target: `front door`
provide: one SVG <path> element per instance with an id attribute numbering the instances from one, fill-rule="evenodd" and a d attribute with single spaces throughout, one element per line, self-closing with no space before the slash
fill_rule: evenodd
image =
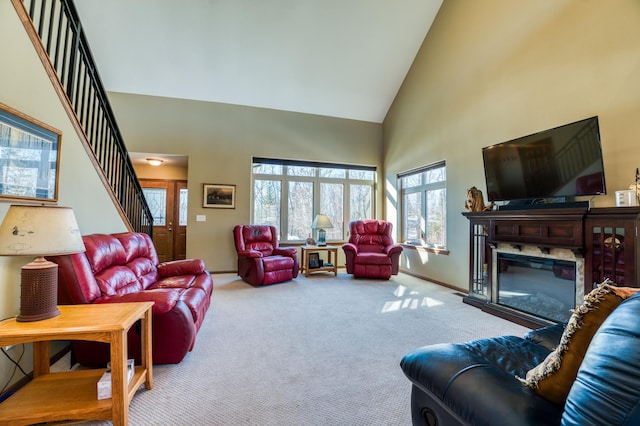
<path id="1" fill-rule="evenodd" d="M 160 263 L 161 262 L 186 258 L 187 185 L 186 181 L 142 179 L 140 181 L 147 202 L 151 210 L 154 221 L 152 238 L 154 242 Z"/>

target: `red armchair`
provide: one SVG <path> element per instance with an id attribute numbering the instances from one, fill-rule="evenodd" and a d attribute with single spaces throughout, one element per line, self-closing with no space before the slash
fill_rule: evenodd
<path id="1" fill-rule="evenodd" d="M 356 277 L 388 279 L 393 275 L 397 275 L 399 267 L 399 258 L 403 248 L 399 245 L 393 243 L 392 232 L 392 223 L 379 220 L 367 219 L 354 221 L 349 224 L 350 230 L 349 241 L 342 246 L 346 259 L 346 269 L 348 274 L 352 274 Z"/>
<path id="2" fill-rule="evenodd" d="M 255 286 L 274 284 L 290 280 L 297 277 L 299 270 L 299 262 L 296 248 L 278 248 L 277 233 L 275 226 L 259 225 L 236 225 L 233 230 L 235 247 L 238 255 L 238 275 L 246 282 Z"/>

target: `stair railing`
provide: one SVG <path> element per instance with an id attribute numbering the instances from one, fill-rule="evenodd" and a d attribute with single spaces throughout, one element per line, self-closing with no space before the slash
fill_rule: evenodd
<path id="1" fill-rule="evenodd" d="M 136 175 L 95 64 L 78 15 L 72 0 L 11 0 L 45 67 L 85 148 L 90 156 L 121 215 L 130 230 L 152 234 L 153 218 Z"/>

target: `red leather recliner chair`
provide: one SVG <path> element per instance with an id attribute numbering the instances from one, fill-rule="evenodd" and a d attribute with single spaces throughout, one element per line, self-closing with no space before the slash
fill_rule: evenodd
<path id="1" fill-rule="evenodd" d="M 238 275 L 246 282 L 252 285 L 257 286 L 279 283 L 290 280 L 297 277 L 299 270 L 299 262 L 296 248 L 278 248 L 277 233 L 275 226 L 259 225 L 236 225 L 233 230 L 235 247 L 238 255 Z"/>
<path id="2" fill-rule="evenodd" d="M 400 245 L 394 244 L 392 236 L 392 223 L 380 220 L 367 219 L 354 221 L 349 224 L 350 229 L 349 242 L 342 246 L 346 259 L 346 268 L 347 272 L 355 277 L 389 279 L 393 275 L 397 275 L 399 267 L 399 258 L 403 249 Z"/>

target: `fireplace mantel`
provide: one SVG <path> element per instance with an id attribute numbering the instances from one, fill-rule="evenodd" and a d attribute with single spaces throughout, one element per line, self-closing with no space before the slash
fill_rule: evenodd
<path id="1" fill-rule="evenodd" d="M 536 246 L 543 254 L 557 248 L 571 250 L 577 258 L 584 258 L 585 275 L 584 294 L 590 292 L 595 284 L 608 278 L 620 286 L 640 287 L 640 272 L 637 267 L 637 258 L 640 251 L 639 237 L 640 207 L 584 208 L 571 206 L 570 208 L 503 210 L 480 212 L 462 212 L 470 220 L 470 255 L 469 294 L 464 300 L 468 303 L 500 316 L 529 327 L 545 326 L 547 322 L 506 309 L 491 300 L 492 288 L 492 256 L 499 243 L 509 244 L 516 249 L 526 246 Z"/>
<path id="2" fill-rule="evenodd" d="M 544 253 L 548 253 L 553 248 L 564 248 L 572 250 L 576 256 L 582 257 L 584 250 L 584 235 L 582 223 L 587 209 L 568 208 L 564 209 L 520 211 L 498 211 L 486 212 L 489 220 L 488 231 L 488 242 L 493 248 L 498 243 L 510 243 L 516 247 L 524 245 L 536 246 Z"/>

